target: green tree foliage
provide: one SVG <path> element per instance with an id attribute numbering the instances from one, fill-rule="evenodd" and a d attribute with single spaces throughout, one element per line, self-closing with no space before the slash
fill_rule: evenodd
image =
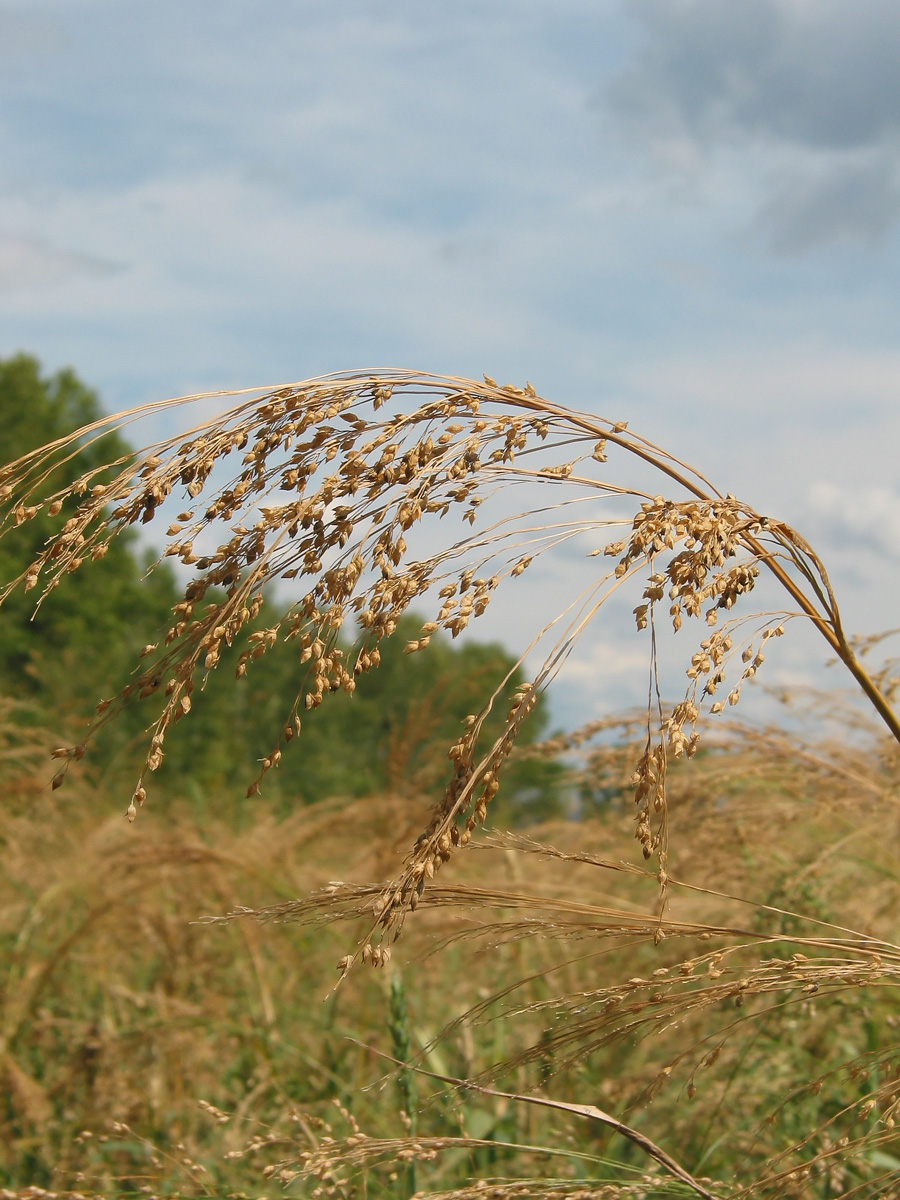
<path id="1" fill-rule="evenodd" d="M 503 646 L 469 641 L 456 645 L 447 637 L 434 636 L 427 651 L 407 656 L 403 647 L 418 634 L 422 621 L 409 615 L 401 620 L 394 636 L 382 643 L 382 664 L 363 679 L 352 697 L 340 692 L 330 695 L 320 708 L 302 718 L 302 735 L 287 748 L 277 771 L 266 776 L 263 793 L 281 809 L 331 795 L 360 796 L 385 792 L 412 796 L 429 794 L 444 784 L 449 773 L 448 746 L 459 736 L 464 718 L 477 710 L 515 664 Z M 255 761 L 272 752 L 272 731 L 282 727 L 301 681 L 298 653 L 293 645 L 278 644 L 235 683 L 224 658 L 191 713 L 167 745 L 167 771 L 191 776 L 206 794 L 217 792 L 236 777 L 246 783 L 255 774 Z M 559 811 L 559 764 L 537 761 L 510 765 L 499 800 L 511 819 L 533 819 Z M 503 728 L 511 694 L 522 680 L 521 671 L 515 670 L 484 725 L 482 741 L 486 747 Z M 540 735 L 547 725 L 546 706 L 540 705 L 522 735 L 523 745 Z"/>
<path id="2" fill-rule="evenodd" d="M 382 665 L 362 681 L 355 695 L 335 694 L 303 723 L 302 735 L 284 755 L 279 771 L 267 776 L 262 802 L 286 812 L 296 804 L 336 795 L 424 794 L 441 785 L 449 771 L 446 748 L 458 736 L 464 716 L 475 711 L 515 664 L 502 646 L 435 637 L 427 653 L 405 655 L 403 645 L 417 634 L 420 621 L 408 616 L 382 648 Z M 105 557 L 66 579 L 35 612 L 34 593 L 14 592 L 4 604 L 0 621 L 0 693 L 33 699 L 56 720 L 84 721 L 98 700 L 115 692 L 127 678 L 143 645 L 160 640 L 178 596 L 173 573 L 166 564 L 146 573 L 153 553 L 141 550 L 136 535 L 128 531 L 113 540 Z M 303 679 L 295 646 L 279 642 L 235 684 L 227 655 L 199 694 L 189 717 L 168 740 L 154 803 L 166 803 L 168 795 L 186 795 L 226 818 L 247 819 L 261 802 L 243 799 L 259 759 L 271 752 L 273 731 L 282 726 Z M 0 362 L 0 426 L 4 431 L 1 460 L 8 462 L 101 416 L 96 396 L 69 369 L 44 378 L 34 357 L 19 355 Z M 559 810 L 558 766 L 532 762 L 510 769 L 499 801 L 508 805 L 508 816 L 535 817 Z M 104 730 L 88 760 L 96 769 L 128 771 L 155 708 L 153 698 L 134 704 Z M 66 514 L 54 520 L 43 514 L 0 538 L 0 581 L 20 575 Z M 77 479 L 91 466 L 129 454 L 129 446 L 116 435 L 107 435 L 59 464 L 45 494 Z M 521 673 L 515 670 L 484 728 L 485 745 L 497 736 Z M 532 739 L 546 727 L 546 711 L 539 705 L 521 742 Z"/>
<path id="3" fill-rule="evenodd" d="M 0 692 L 41 701 L 60 717 L 86 716 L 92 705 L 132 668 L 137 653 L 153 631 L 161 626 L 175 597 L 173 574 L 168 570 L 158 570 L 145 580 L 135 535 L 129 532 L 113 541 L 106 556 L 81 577 L 77 572 L 35 609 L 34 593 L 13 592 L 4 603 L 0 623 Z M 96 420 L 101 414 L 96 396 L 68 368 L 47 379 L 34 358 L 21 354 L 0 362 L 0 422 L 3 462 L 11 462 L 28 451 Z M 66 515 L 55 520 L 43 513 L 22 527 L 8 530 L 0 541 L 0 577 L 4 582 L 21 573 Z M 48 492 L 76 480 L 90 467 L 128 453 L 128 446 L 115 435 L 107 435 L 58 464 L 45 488 Z"/>

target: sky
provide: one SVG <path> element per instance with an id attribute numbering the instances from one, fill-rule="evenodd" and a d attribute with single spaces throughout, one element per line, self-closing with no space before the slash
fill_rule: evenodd
<path id="1" fill-rule="evenodd" d="M 72 364 L 110 411 L 189 392 L 282 383 L 349 367 L 398 366 L 524 383 L 555 401 L 618 419 L 697 466 L 720 487 L 801 529 L 828 564 L 850 629 L 865 633 L 897 625 L 900 542 L 900 5 L 890 0 L 496 0 L 438 5 L 402 0 L 221 0 L 214 6 L 186 0 L 0 0 L 0 356 L 28 350 L 50 370 Z M 643 651 L 616 626 L 596 630 L 568 669 L 568 700 L 556 702 L 566 723 L 635 693 L 630 682 Z M 782 654 L 769 680 L 814 679 L 823 651 L 803 638 Z M 560 588 L 557 571 L 524 586 L 520 607 Z M 489 617 L 482 631 L 517 648 L 518 622 Z"/>

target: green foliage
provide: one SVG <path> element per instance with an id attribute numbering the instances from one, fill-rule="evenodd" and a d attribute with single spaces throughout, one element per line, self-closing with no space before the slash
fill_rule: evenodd
<path id="1" fill-rule="evenodd" d="M 355 797 L 385 793 L 404 796 L 428 795 L 445 784 L 450 770 L 446 752 L 468 714 L 477 710 L 515 663 L 500 645 L 468 642 L 457 645 L 437 635 L 426 651 L 410 656 L 402 650 L 417 633 L 422 621 L 411 615 L 400 620 L 396 634 L 383 643 L 381 665 L 362 680 L 352 697 L 340 691 L 328 697 L 321 707 L 303 717 L 301 736 L 287 747 L 278 770 L 265 777 L 264 795 L 285 812 L 296 804 L 333 796 Z M 198 788 L 210 794 L 236 780 L 253 778 L 255 762 L 272 751 L 272 733 L 284 724 L 301 678 L 297 652 L 291 644 L 279 644 L 250 666 L 245 677 L 235 683 L 226 656 L 190 715 L 167 744 L 166 778 L 188 773 Z M 498 800 L 512 816 L 524 820 L 561 811 L 559 765 L 536 761 L 511 766 Z M 522 681 L 521 672 L 515 671 L 485 724 L 482 742 L 485 746 L 500 733 L 514 688 Z M 534 740 L 547 726 L 546 708 L 538 706 L 521 740 Z"/>
<path id="2" fill-rule="evenodd" d="M 390 1015 L 389 1028 L 391 1036 L 393 1056 L 400 1063 L 407 1064 L 411 1057 L 411 1039 L 409 1017 L 405 990 L 401 974 L 397 970 L 391 978 L 390 997 Z M 405 1065 L 398 1071 L 397 1084 L 402 1106 L 402 1113 L 410 1135 L 415 1136 L 417 1128 L 417 1109 L 419 1101 L 418 1090 L 413 1072 Z M 414 1160 L 407 1168 L 406 1195 L 413 1196 L 416 1191 L 416 1168 Z"/>
<path id="3" fill-rule="evenodd" d="M 39 701 L 64 721 L 72 717 L 83 723 L 95 703 L 110 692 L 132 668 L 136 654 L 162 624 L 174 599 L 174 577 L 168 569 L 157 570 L 146 580 L 135 534 L 128 532 L 112 543 L 107 554 L 83 574 L 75 573 L 35 611 L 34 594 L 17 589 L 4 602 L 0 624 L 0 692 Z M 0 426 L 3 430 L 2 462 L 11 462 L 28 451 L 96 420 L 101 414 L 96 396 L 68 368 L 46 379 L 34 358 L 21 354 L 0 362 Z M 7 581 L 21 573 L 76 505 L 70 499 L 56 520 L 43 512 L 24 525 L 8 530 L 0 542 L 0 579 Z M 128 447 L 117 435 L 109 434 L 60 459 L 44 487 L 49 492 L 71 483 L 93 467 L 128 454 Z M 115 734 L 115 744 L 122 744 L 137 732 L 133 720 Z M 112 747 L 107 736 L 107 755 Z"/>

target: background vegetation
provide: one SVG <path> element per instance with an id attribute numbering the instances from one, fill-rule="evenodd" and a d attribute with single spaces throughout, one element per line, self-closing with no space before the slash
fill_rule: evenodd
<path id="1" fill-rule="evenodd" d="M 168 747 L 152 803 L 133 829 L 120 816 L 143 752 L 141 706 L 126 708 L 60 790 L 50 790 L 49 751 L 77 732 L 96 696 L 111 695 L 180 597 L 175 574 L 159 569 L 146 580 L 139 541 L 123 536 L 91 573 L 48 597 L 33 623 L 29 596 L 9 598 L 0 621 L 0 934 L 2 938 L 0 1168 L 5 1188 L 119 1194 L 386 1194 L 657 1196 L 692 1193 L 635 1144 L 599 1122 L 516 1102 L 501 1091 L 598 1105 L 666 1149 L 718 1196 L 895 1196 L 900 1162 L 895 1120 L 900 1094 L 897 806 L 900 766 L 897 743 L 834 695 L 822 703 L 824 729 L 840 714 L 846 733 L 829 741 L 724 723 L 701 752 L 671 767 L 667 798 L 673 826 L 669 907 L 661 913 L 656 872 L 635 860 L 632 774 L 647 732 L 627 713 L 572 738 L 539 738 L 543 713 L 526 725 L 493 812 L 508 832 L 475 839 L 425 894 L 385 972 L 353 971 L 335 993 L 335 961 L 365 930 L 379 881 L 395 872 L 447 773 L 446 749 L 463 718 L 514 664 L 500 647 L 434 641 L 427 654 L 402 654 L 406 631 L 386 642 L 382 663 L 353 697 L 338 695 L 311 716 L 303 745 L 248 799 L 245 784 L 291 701 L 296 658 L 280 643 L 235 688 L 220 671 Z M 0 421 L 13 432 L 10 457 L 96 416 L 96 399 L 68 372 L 46 381 L 31 358 L 0 363 Z M 21 572 L 49 531 L 34 521 L 0 540 L 0 579 Z M 126 450 L 107 440 L 58 468 L 65 483 Z M 889 699 L 897 690 L 890 662 L 876 679 Z M 242 909 L 255 913 L 209 925 L 197 919 Z M 468 1079 L 486 1090 L 462 1090 L 434 1076 Z M 384 1054 L 423 1069 L 398 1074 Z M 808 714 L 819 702 L 797 695 Z"/>

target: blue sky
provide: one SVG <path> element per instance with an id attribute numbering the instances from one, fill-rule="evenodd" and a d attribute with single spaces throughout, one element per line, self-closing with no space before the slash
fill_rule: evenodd
<path id="1" fill-rule="evenodd" d="M 391 365 L 533 383 L 546 397 L 613 416 L 693 462 L 722 487 L 795 524 L 822 550 L 844 603 L 849 627 L 865 631 L 896 625 L 900 530 L 900 72 L 900 5 L 887 0 L 525 0 L 433 5 L 404 0 L 221 0 L 215 5 L 167 0 L 0 0 L 0 355 L 27 349 L 52 368 L 71 363 L 111 410 L 184 392 L 296 380 L 341 367 Z M 571 679 L 588 706 L 601 698 L 633 661 L 618 632 L 598 633 Z M 801 677 L 812 667 L 799 649 L 784 652 L 781 671 Z M 508 626 L 487 624 L 484 633 L 509 638 Z"/>

